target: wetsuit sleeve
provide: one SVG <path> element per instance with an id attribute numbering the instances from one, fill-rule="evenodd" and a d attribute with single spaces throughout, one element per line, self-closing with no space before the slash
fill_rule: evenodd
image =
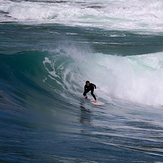
<path id="1" fill-rule="evenodd" d="M 84 87 L 84 92 L 86 92 L 86 84 Z"/>
<path id="2" fill-rule="evenodd" d="M 83 95 L 86 96 L 86 84 L 84 87 L 84 91 Z"/>
<path id="3" fill-rule="evenodd" d="M 96 90 L 96 85 L 94 84 L 93 85 L 93 86 Z"/>

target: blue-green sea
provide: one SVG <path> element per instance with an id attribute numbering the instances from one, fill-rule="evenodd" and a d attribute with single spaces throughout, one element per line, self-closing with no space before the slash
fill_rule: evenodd
<path id="1" fill-rule="evenodd" d="M 163 163 L 163 0 L 100 0 L 0 0 L 0 163 Z M 84 84 L 88 80 L 97 86 L 94 92 L 98 100 L 104 103 L 104 105 L 95 105 L 89 102 L 92 97 L 88 92 L 88 99 L 83 99 Z"/>

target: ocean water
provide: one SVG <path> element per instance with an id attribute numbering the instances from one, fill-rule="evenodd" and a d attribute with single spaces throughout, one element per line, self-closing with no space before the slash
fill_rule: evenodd
<path id="1" fill-rule="evenodd" d="M 25 163 L 29 162 L 54 163 L 129 163 L 135 162 L 148 163 L 159 163 L 163 162 L 163 0 L 157 0 L 69 0 L 0 0 L 0 162 L 5 163 Z M 93 82 L 97 87 L 94 94 L 98 97 L 96 98 L 106 104 L 97 107 L 82 97 L 84 86 L 86 80 Z M 89 99 L 92 98 L 89 92 L 88 94 Z"/>

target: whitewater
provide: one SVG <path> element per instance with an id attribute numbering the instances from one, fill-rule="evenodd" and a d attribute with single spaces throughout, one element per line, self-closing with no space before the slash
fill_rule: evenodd
<path id="1" fill-rule="evenodd" d="M 153 0 L 115 0 L 62 0 L 27 0 L 0 0 L 0 126 L 0 140 L 1 144 L 0 151 L 0 162 L 113 162 L 152 162 L 157 163 L 162 162 L 163 156 L 163 84 L 163 2 L 160 0 L 151 1 Z M 84 84 L 87 79 L 98 86 L 94 93 L 98 100 L 102 101 L 106 105 L 99 106 L 95 106 L 83 98 Z M 89 100 L 93 97 L 88 93 Z"/>

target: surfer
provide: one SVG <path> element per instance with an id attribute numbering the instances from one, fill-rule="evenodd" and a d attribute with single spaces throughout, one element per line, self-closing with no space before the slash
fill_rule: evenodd
<path id="1" fill-rule="evenodd" d="M 94 89 L 96 89 L 96 85 L 92 83 L 91 83 L 88 81 L 86 81 L 86 83 L 84 87 L 84 91 L 83 95 L 86 100 L 87 98 L 86 94 L 90 91 L 91 91 L 91 95 L 92 95 L 95 101 L 94 100 L 95 104 L 97 102 L 96 97 L 94 94 Z"/>

